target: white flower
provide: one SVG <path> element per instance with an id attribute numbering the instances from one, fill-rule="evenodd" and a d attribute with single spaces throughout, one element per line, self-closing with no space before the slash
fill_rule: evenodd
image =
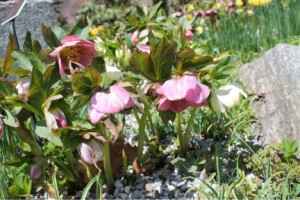
<path id="1" fill-rule="evenodd" d="M 105 82 L 108 86 L 109 85 L 114 81 L 120 80 L 121 79 L 123 75 L 122 73 L 117 67 L 108 65 L 108 64 L 105 65 L 106 69 Z"/>
<path id="2" fill-rule="evenodd" d="M 79 154 L 81 159 L 86 163 L 90 164 L 91 166 L 93 163 L 93 158 L 95 162 L 102 161 L 103 159 L 103 157 L 102 146 L 94 140 L 90 140 L 87 144 L 85 143 L 80 143 L 78 147 Z"/>
<path id="3" fill-rule="evenodd" d="M 240 98 L 240 94 L 241 94 L 246 98 L 247 96 L 240 86 L 234 83 L 232 83 L 225 86 L 220 87 L 215 93 L 212 97 L 211 102 L 212 106 L 214 110 L 220 112 L 224 112 L 226 111 L 226 107 L 232 107 L 238 103 Z"/>
<path id="4" fill-rule="evenodd" d="M 30 85 L 30 78 L 28 77 L 24 77 L 16 86 L 17 92 L 18 90 L 18 95 L 23 101 L 27 102 L 28 100 L 28 93 Z"/>

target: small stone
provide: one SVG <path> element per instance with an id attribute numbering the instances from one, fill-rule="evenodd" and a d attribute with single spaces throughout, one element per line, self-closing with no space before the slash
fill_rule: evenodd
<path id="1" fill-rule="evenodd" d="M 125 193 L 121 193 L 120 195 L 121 199 L 127 199 L 128 197 L 129 196 Z"/>
<path id="2" fill-rule="evenodd" d="M 118 197 L 120 192 L 118 188 L 116 188 L 113 194 L 114 198 L 117 198 Z"/>
<path id="3" fill-rule="evenodd" d="M 176 184 L 178 185 L 175 186 L 180 187 L 186 184 L 187 180 L 186 179 L 182 181 Z"/>
<path id="4" fill-rule="evenodd" d="M 176 187 L 172 185 L 168 184 L 167 185 L 168 192 L 169 190 L 170 192 L 176 189 Z"/>
<path id="5" fill-rule="evenodd" d="M 145 189 L 147 192 L 151 192 L 150 193 L 154 191 L 155 187 L 154 187 L 153 183 L 148 183 L 145 185 Z"/>
<path id="6" fill-rule="evenodd" d="M 125 193 L 129 193 L 131 188 L 131 186 L 126 186 L 125 189 Z"/>
<path id="7" fill-rule="evenodd" d="M 120 179 L 119 179 L 115 181 L 115 184 L 116 188 L 121 189 L 119 188 L 123 187 L 123 185 Z"/>

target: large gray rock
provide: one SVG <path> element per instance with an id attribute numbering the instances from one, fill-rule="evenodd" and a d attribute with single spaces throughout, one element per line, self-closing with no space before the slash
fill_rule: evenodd
<path id="1" fill-rule="evenodd" d="M 16 19 L 15 23 L 18 39 L 21 47 L 23 46 L 23 42 L 25 38 L 27 31 L 31 32 L 33 36 L 45 46 L 45 44 L 42 39 L 41 26 L 41 22 L 49 26 L 57 19 L 58 15 L 53 9 L 53 5 L 51 0 L 30 0 L 25 6 L 21 13 Z M 6 46 L 8 42 L 9 28 L 9 24 L 4 24 L 6 25 L 0 26 L 0 58 L 4 57 L 5 51 Z M 3 18 L 7 13 L 12 5 L 11 3 L 0 3 L 0 22 Z"/>
<path id="2" fill-rule="evenodd" d="M 280 44 L 268 51 L 261 57 L 249 63 L 242 66 L 239 71 L 239 75 L 250 91 L 254 98 L 254 108 L 260 116 L 260 127 L 258 133 L 262 135 L 262 144 L 266 144 L 279 143 L 284 136 L 294 140 L 297 139 L 300 143 L 300 47 L 286 44 Z"/>

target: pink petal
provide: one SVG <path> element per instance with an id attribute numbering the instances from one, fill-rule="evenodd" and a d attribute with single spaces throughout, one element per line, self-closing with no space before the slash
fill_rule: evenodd
<path id="1" fill-rule="evenodd" d="M 31 179 L 35 179 L 39 178 L 42 173 L 42 167 L 40 165 L 34 164 L 31 168 L 30 173 L 30 177 Z"/>
<path id="2" fill-rule="evenodd" d="M 102 91 L 95 93 L 91 99 L 90 103 L 92 107 L 96 109 L 99 113 L 117 113 L 125 109 L 132 107 L 134 104 L 128 93 L 123 87 L 117 86 L 111 86 L 108 90 Z"/>
<path id="3" fill-rule="evenodd" d="M 60 54 L 58 54 L 58 60 L 60 75 L 62 76 L 66 76 L 65 69 L 67 69 L 69 64 L 68 62 L 62 59 L 61 58 Z"/>
<path id="4" fill-rule="evenodd" d="M 190 105 L 198 106 L 202 106 L 205 101 L 209 95 L 210 93 L 210 89 L 205 85 L 197 83 L 194 89 L 189 90 L 185 98 Z"/>
<path id="5" fill-rule="evenodd" d="M 139 35 L 139 38 L 147 36 L 149 31 L 147 30 L 149 29 L 145 29 L 141 31 Z"/>
<path id="6" fill-rule="evenodd" d="M 61 43 L 64 44 L 68 42 L 79 41 L 81 40 L 78 36 L 74 35 L 70 35 L 72 36 L 63 37 L 65 38 L 61 39 Z"/>
<path id="7" fill-rule="evenodd" d="M 138 40 L 138 34 L 139 34 L 137 30 L 133 32 L 131 36 L 131 39 L 132 43 L 136 43 Z"/>
<path id="8" fill-rule="evenodd" d="M 170 102 L 167 98 L 163 97 L 159 97 L 158 102 L 159 106 L 158 104 L 158 110 L 163 111 L 165 111 L 169 109 L 171 105 L 171 100 Z"/>
<path id="9" fill-rule="evenodd" d="M 150 50 L 151 52 L 150 47 L 150 46 L 143 44 L 136 46 L 139 51 L 144 52 L 150 54 Z"/>
<path id="10" fill-rule="evenodd" d="M 79 150 L 79 154 L 81 159 L 85 162 L 89 164 L 93 164 L 92 156 L 94 152 L 92 148 L 86 144 L 85 143 L 81 143 L 78 148 Z"/>
<path id="11" fill-rule="evenodd" d="M 185 98 L 187 94 L 187 93 L 190 89 L 194 89 L 196 84 L 198 83 L 195 76 L 184 76 L 179 78 L 169 80 L 164 83 L 161 87 L 156 90 L 157 93 L 161 95 L 164 95 L 167 99 L 172 101 L 176 100 L 180 100 Z"/>
<path id="12" fill-rule="evenodd" d="M 174 112 L 178 113 L 183 111 L 189 107 L 189 104 L 185 101 L 187 100 L 182 99 L 184 100 L 174 101 L 170 102 L 170 106 L 169 110 L 170 110 Z"/>
<path id="13" fill-rule="evenodd" d="M 98 123 L 105 114 L 98 112 L 90 102 L 88 109 L 88 113 L 91 123 L 96 124 Z"/>

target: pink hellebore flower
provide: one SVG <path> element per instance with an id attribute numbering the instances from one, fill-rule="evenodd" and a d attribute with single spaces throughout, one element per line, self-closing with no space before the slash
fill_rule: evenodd
<path id="1" fill-rule="evenodd" d="M 105 90 L 100 91 L 94 94 L 91 99 L 89 105 L 88 112 L 91 122 L 94 124 L 98 123 L 105 114 L 119 113 L 120 112 L 125 109 L 131 108 L 134 104 L 134 103 L 129 94 L 124 88 L 120 86 L 114 85 Z"/>
<path id="2" fill-rule="evenodd" d="M 139 33 L 137 30 L 133 32 L 131 36 L 131 40 L 133 44 L 134 43 L 138 42 L 138 39 Z"/>
<path id="3" fill-rule="evenodd" d="M 2 118 L 0 118 L 0 141 L 2 139 L 3 131 L 3 129 L 4 127 Z"/>
<path id="4" fill-rule="evenodd" d="M 30 178 L 33 179 L 38 179 L 42 173 L 42 167 L 39 165 L 35 164 L 31 167 L 30 174 Z"/>
<path id="5" fill-rule="evenodd" d="M 150 54 L 150 46 L 143 44 L 139 45 L 136 46 L 139 51 L 144 52 Z"/>
<path id="6" fill-rule="evenodd" d="M 190 106 L 195 107 L 199 107 L 205 105 L 205 101 L 210 93 L 210 89 L 205 85 L 198 83 L 197 79 L 193 76 L 188 76 L 186 75 L 179 78 L 172 79 L 165 82 L 161 87 L 156 90 L 156 93 L 159 94 L 157 101 L 158 106 L 158 110 L 163 111 L 170 110 L 177 113 L 185 110 Z"/>
<path id="7" fill-rule="evenodd" d="M 27 77 L 24 77 L 16 86 L 16 88 L 18 92 L 18 96 L 25 102 L 29 101 L 28 100 L 28 93 L 30 85 L 30 79 L 27 75 Z"/>
<path id="8" fill-rule="evenodd" d="M 67 120 L 64 114 L 61 109 L 57 107 L 53 108 L 50 108 L 52 101 L 57 100 L 63 98 L 63 96 L 61 95 L 57 95 L 49 98 L 48 98 L 44 104 L 44 113 L 47 126 L 50 130 L 56 130 L 67 126 Z"/>
<path id="9" fill-rule="evenodd" d="M 82 160 L 86 163 L 92 165 L 93 163 L 93 153 L 94 155 L 94 160 L 96 164 L 99 161 L 103 160 L 103 155 L 101 147 L 96 141 L 92 140 L 90 142 L 86 144 L 84 143 L 80 143 L 78 147 L 79 155 L 81 159 Z"/>
<path id="10" fill-rule="evenodd" d="M 98 56 L 98 54 L 96 51 L 93 43 L 89 41 L 81 39 L 78 37 L 74 35 L 70 36 L 67 36 L 61 40 L 62 45 L 56 48 L 55 49 L 50 55 L 50 57 L 59 59 L 58 60 L 60 73 L 62 76 L 66 76 L 66 74 L 65 70 L 70 69 L 70 64 L 71 66 L 72 62 L 78 63 L 85 67 L 87 67 L 91 62 L 92 58 Z"/>
<path id="11" fill-rule="evenodd" d="M 194 35 L 192 31 L 187 29 L 187 30 L 184 31 L 184 35 L 187 40 L 192 40 Z"/>

